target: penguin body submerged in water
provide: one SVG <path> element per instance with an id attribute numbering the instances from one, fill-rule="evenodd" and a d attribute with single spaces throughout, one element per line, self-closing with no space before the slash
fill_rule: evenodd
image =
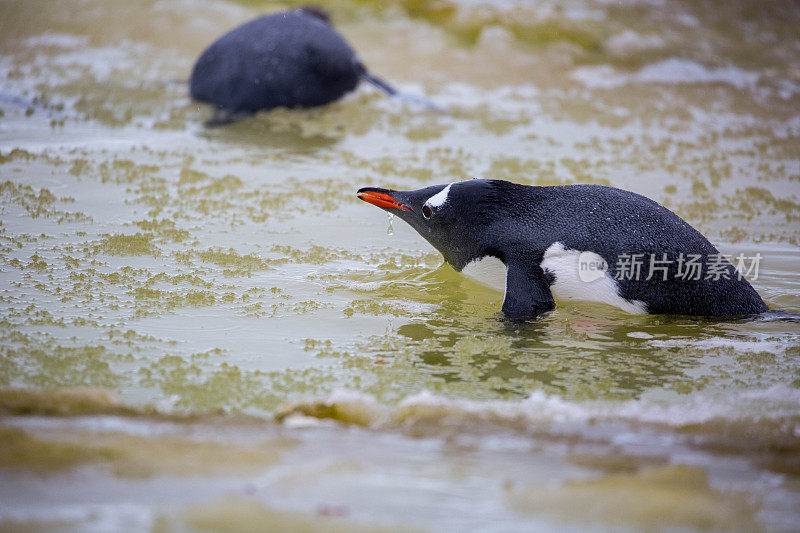
<path id="1" fill-rule="evenodd" d="M 356 88 L 363 78 L 387 94 L 400 96 L 394 88 L 368 72 L 346 40 L 331 26 L 327 13 L 318 7 L 305 7 L 299 9 L 262 16 L 235 28 L 210 45 L 200 56 L 193 68 L 189 82 L 190 94 L 193 99 L 215 105 L 218 111 L 208 125 L 218 125 L 234 121 L 259 111 L 282 107 L 288 108 L 321 106 L 333 102 Z M 432 108 L 432 105 L 410 96 L 402 96 Z"/>
<path id="2" fill-rule="evenodd" d="M 529 319 L 555 308 L 554 298 L 603 302 L 633 313 L 676 314 L 718 317 L 755 314 L 767 311 L 767 306 L 752 287 L 704 236 L 667 208 L 641 195 L 611 187 L 594 185 L 527 186 L 500 180 L 470 180 L 409 191 L 399 191 L 377 188 L 361 188 L 357 194 L 360 199 L 389 211 L 408 223 L 439 251 L 453 268 L 460 271 L 469 264 L 485 257 L 496 257 L 506 266 L 506 287 L 502 310 L 508 318 Z"/>

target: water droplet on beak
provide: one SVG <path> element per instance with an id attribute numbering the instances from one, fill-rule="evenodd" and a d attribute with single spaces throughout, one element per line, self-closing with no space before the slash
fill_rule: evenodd
<path id="1" fill-rule="evenodd" d="M 394 230 L 393 229 L 393 225 L 392 225 L 394 217 L 394 214 L 390 213 L 387 213 L 387 235 L 393 235 Z"/>

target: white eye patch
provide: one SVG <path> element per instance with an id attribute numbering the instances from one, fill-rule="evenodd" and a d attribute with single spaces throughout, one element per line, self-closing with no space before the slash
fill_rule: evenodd
<path id="1" fill-rule="evenodd" d="M 429 198 L 424 204 L 430 207 L 439 207 L 444 204 L 447 200 L 450 189 L 453 184 L 451 183 L 446 186 L 443 190 Z"/>

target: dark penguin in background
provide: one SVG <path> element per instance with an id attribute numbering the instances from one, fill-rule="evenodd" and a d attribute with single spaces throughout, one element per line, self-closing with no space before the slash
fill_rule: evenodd
<path id="1" fill-rule="evenodd" d="M 207 124 L 216 125 L 231 122 L 259 111 L 282 107 L 288 108 L 321 106 L 333 102 L 356 88 L 362 78 L 389 95 L 397 95 L 397 91 L 382 80 L 369 73 L 344 38 L 331 26 L 327 13 L 320 8 L 311 6 L 260 17 L 235 28 L 210 45 L 200 56 L 193 68 L 190 79 L 190 93 L 193 99 L 216 105 L 216 116 Z"/>
<path id="2" fill-rule="evenodd" d="M 502 311 L 509 318 L 526 320 L 555 308 L 554 298 L 603 302 L 633 313 L 678 314 L 717 317 L 758 314 L 769 310 L 760 296 L 704 236 L 667 208 L 641 195 L 610 187 L 593 185 L 527 186 L 499 180 L 470 180 L 409 191 L 362 187 L 357 194 L 359 198 L 397 215 L 409 224 L 440 252 L 451 266 L 459 271 L 472 262 L 487 257 L 497 258 L 506 265 L 506 288 Z M 633 254 L 642 254 L 639 277 L 625 263 Z M 688 259 L 702 264 L 701 276 L 686 276 Z M 655 259 L 654 275 L 648 279 L 651 257 Z M 581 271 L 588 264 L 603 265 L 593 271 Z"/>

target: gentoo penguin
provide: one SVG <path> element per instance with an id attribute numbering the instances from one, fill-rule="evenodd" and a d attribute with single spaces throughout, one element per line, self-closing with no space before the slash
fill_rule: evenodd
<path id="1" fill-rule="evenodd" d="M 218 39 L 202 53 L 193 68 L 189 82 L 190 94 L 193 99 L 216 105 L 216 115 L 206 124 L 219 126 L 259 111 L 280 107 L 288 108 L 321 106 L 333 102 L 354 89 L 363 78 L 387 94 L 404 98 L 431 107 L 435 106 L 414 97 L 402 95 L 384 81 L 368 72 L 344 38 L 331 26 L 327 12 L 319 8 L 310 6 L 260 17 L 237 27 Z"/>
<path id="2" fill-rule="evenodd" d="M 670 210 L 641 195 L 611 187 L 594 185 L 527 186 L 500 180 L 480 180 L 476 179 L 406 191 L 367 187 L 357 191 L 358 198 L 397 215 L 408 223 L 442 254 L 447 262 L 459 272 L 471 262 L 490 256 L 501 260 L 506 266 L 506 286 L 502 312 L 511 319 L 529 319 L 555 308 L 554 298 L 584 300 L 607 303 L 632 313 L 676 314 L 721 317 L 762 313 L 768 310 L 760 296 L 706 238 Z"/>

